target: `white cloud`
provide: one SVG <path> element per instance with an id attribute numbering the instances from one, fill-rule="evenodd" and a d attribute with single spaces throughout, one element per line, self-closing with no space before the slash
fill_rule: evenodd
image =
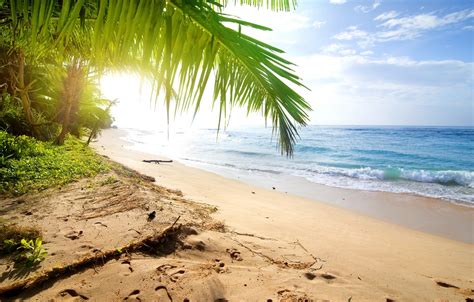
<path id="1" fill-rule="evenodd" d="M 381 2 L 380 0 L 373 0 L 375 1 L 371 4 L 373 5 L 363 6 L 365 5 L 357 5 L 355 8 L 354 6 L 354 10 L 358 12 L 367 13 L 374 10 L 378 7 L 380 6 Z"/>
<path id="2" fill-rule="evenodd" d="M 368 32 L 361 30 L 357 29 L 359 28 L 355 26 L 350 26 L 344 31 L 334 36 L 335 39 L 342 40 L 349 40 L 362 39 L 368 36 Z"/>
<path id="3" fill-rule="evenodd" d="M 369 56 L 374 54 L 374 53 L 373 51 L 367 50 L 368 51 L 364 51 L 360 53 L 360 55 L 365 56 Z"/>
<path id="4" fill-rule="evenodd" d="M 343 56 L 347 56 L 354 55 L 358 52 L 356 50 L 352 49 L 347 46 L 340 44 L 338 44 L 334 43 L 322 48 L 323 53 L 331 54 L 335 54 Z"/>
<path id="5" fill-rule="evenodd" d="M 339 5 L 343 4 L 347 2 L 347 0 L 330 0 L 328 1 L 332 4 Z"/>
<path id="6" fill-rule="evenodd" d="M 367 52 L 365 56 L 361 55 L 338 56 L 333 54 L 316 54 L 292 59 L 298 66 L 297 73 L 303 77 L 304 83 L 313 90 L 304 94 L 305 98 L 311 102 L 314 110 L 311 114 L 311 123 L 338 124 L 430 124 L 447 125 L 455 123 L 467 125 L 472 123 L 472 88 L 473 84 L 472 71 L 474 64 L 455 60 L 425 61 L 419 61 L 406 57 L 392 57 L 374 58 Z M 337 51 L 344 48 L 336 44 L 327 48 Z"/>
<path id="7" fill-rule="evenodd" d="M 379 40 L 402 40 L 413 39 L 421 36 L 424 32 L 464 21 L 474 17 L 474 10 L 464 10 L 448 14 L 444 16 L 438 16 L 433 13 L 423 14 L 398 18 L 391 18 L 386 20 L 378 26 L 387 29 L 383 32 L 378 33 Z"/>
<path id="8" fill-rule="evenodd" d="M 325 24 L 327 23 L 324 21 L 317 21 L 317 20 L 313 22 L 312 25 L 314 28 L 319 29 Z"/>
<path id="9" fill-rule="evenodd" d="M 392 10 L 392 11 L 385 12 L 381 14 L 374 18 L 375 21 L 384 21 L 390 19 L 392 19 L 400 15 L 399 14 L 399 13 L 395 11 Z"/>
<path id="10" fill-rule="evenodd" d="M 469 30 L 473 31 L 474 29 L 474 25 L 469 25 L 462 28 L 465 30 Z"/>
<path id="11" fill-rule="evenodd" d="M 346 30 L 336 34 L 333 38 L 339 40 L 355 40 L 360 47 L 365 48 L 370 47 L 379 42 L 406 40 L 411 40 L 419 37 L 428 31 L 463 22 L 474 17 L 474 10 L 470 9 L 459 11 L 441 16 L 431 13 L 426 13 L 398 18 L 398 13 L 394 11 L 384 12 L 373 20 L 382 22 L 376 26 L 382 30 L 374 32 L 368 32 L 353 26 L 346 28 Z M 463 28 L 469 30 L 469 25 Z"/>

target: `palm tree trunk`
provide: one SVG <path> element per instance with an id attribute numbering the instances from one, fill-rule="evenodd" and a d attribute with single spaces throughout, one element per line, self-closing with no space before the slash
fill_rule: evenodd
<path id="1" fill-rule="evenodd" d="M 57 144 L 61 145 L 64 143 L 65 137 L 69 132 L 71 123 L 74 117 L 77 113 L 78 105 L 82 94 L 84 82 L 83 84 L 83 69 L 78 59 L 74 59 L 72 64 L 68 68 L 66 77 L 64 81 L 63 88 L 62 96 L 61 96 L 63 105 L 62 108 L 62 118 L 60 122 L 62 127 L 61 131 L 56 140 Z"/>
<path id="2" fill-rule="evenodd" d="M 23 109 L 27 122 L 31 128 L 32 133 L 36 138 L 40 138 L 40 135 L 34 124 L 32 111 L 31 106 L 31 102 L 28 91 L 30 89 L 30 85 L 25 85 L 25 57 L 22 51 L 19 51 L 18 56 L 18 73 L 16 79 L 16 89 L 19 93 L 20 98 Z"/>

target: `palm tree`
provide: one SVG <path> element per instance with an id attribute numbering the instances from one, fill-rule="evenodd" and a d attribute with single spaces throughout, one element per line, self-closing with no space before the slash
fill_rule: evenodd
<path id="1" fill-rule="evenodd" d="M 303 86 L 291 68 L 292 63 L 282 58 L 280 50 L 244 34 L 242 28 L 251 27 L 263 30 L 269 29 L 222 13 L 229 0 L 99 0 L 64 0 L 60 1 L 22 0 L 1 1 L 0 26 L 3 33 L 1 43 L 6 44 L 34 62 L 53 50 L 65 56 L 92 65 L 99 73 L 111 68 L 125 68 L 137 70 L 153 80 L 156 97 L 163 92 L 168 114 L 173 105 L 177 111 L 193 110 L 197 114 L 206 88 L 212 73 L 214 80 L 214 101 L 218 103 L 220 110 L 218 126 L 233 106 L 245 107 L 248 112 L 261 112 L 266 119 L 270 119 L 283 154 L 292 155 L 298 127 L 306 125 L 310 105 L 288 85 Z M 245 5 L 263 6 L 275 10 L 290 10 L 296 5 L 295 0 L 238 0 L 234 2 Z M 20 83 L 22 87 L 28 87 L 28 83 Z"/>

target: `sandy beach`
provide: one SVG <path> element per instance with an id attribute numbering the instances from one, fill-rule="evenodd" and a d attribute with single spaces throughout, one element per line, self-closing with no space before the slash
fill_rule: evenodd
<path id="1" fill-rule="evenodd" d="M 105 132 L 93 146 L 100 153 L 128 167 L 155 178 L 158 185 L 181 190 L 186 198 L 216 206 L 218 210 L 213 217 L 224 222 L 227 227 L 234 232 L 264 238 L 272 238 L 282 242 L 299 244 L 312 255 L 324 261 L 320 271 L 332 276 L 328 279 L 300 280 L 286 280 L 291 290 L 310 289 L 309 295 L 318 293 L 317 298 L 339 301 L 348 300 L 351 296 L 356 301 L 384 301 L 388 299 L 406 301 L 431 301 L 436 300 L 463 301 L 474 294 L 474 252 L 473 245 L 465 242 L 454 240 L 376 219 L 324 203 L 270 190 L 255 187 L 211 173 L 174 162 L 170 164 L 149 164 L 141 161 L 152 156 L 124 148 L 125 142 L 119 139 L 121 131 L 112 129 Z M 225 288 L 232 300 L 246 300 L 246 292 L 238 292 L 231 286 Z M 472 227 L 465 232 L 472 235 L 473 209 L 463 208 L 461 217 L 467 218 Z M 370 195 L 374 198 L 383 198 L 383 193 L 361 193 Z M 270 249 L 278 251 L 279 245 L 270 245 Z M 279 274 L 266 277 L 279 279 Z"/>
<path id="2" fill-rule="evenodd" d="M 130 150 L 122 139 L 124 131 L 109 128 L 92 147 L 108 159 L 102 159 L 111 168 L 103 173 L 42 191 L 0 199 L 0 217 L 19 226 L 30 226 L 41 233 L 47 256 L 42 262 L 31 268 L 14 267 L 7 258 L 0 260 L 0 300 L 5 301 L 295 301 L 471 301 L 474 297 L 474 250 L 470 238 L 472 228 L 460 231 L 458 227 L 447 228 L 458 220 L 461 225 L 472 224 L 472 209 L 437 200 L 410 195 L 338 189 L 316 185 L 307 199 L 282 190 L 290 189 L 280 182 L 267 189 L 263 182 L 246 183 L 179 163 L 145 163 L 143 159 L 164 159 L 158 156 Z M 465 240 L 453 240 L 452 234 Z M 355 207 L 346 207 L 351 201 Z"/>

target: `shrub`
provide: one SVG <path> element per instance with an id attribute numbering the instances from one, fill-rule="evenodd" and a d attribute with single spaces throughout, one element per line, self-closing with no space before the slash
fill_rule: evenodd
<path id="1" fill-rule="evenodd" d="M 109 165 L 89 148 L 76 138 L 70 137 L 66 140 L 65 144 L 61 146 L 57 146 L 50 143 L 38 141 L 32 137 L 22 136 L 15 137 L 3 131 L 0 131 L 0 193 L 7 193 L 15 195 L 20 195 L 25 193 L 39 191 L 51 187 L 65 184 L 79 179 L 85 177 L 90 177 L 102 172 L 108 171 Z"/>

